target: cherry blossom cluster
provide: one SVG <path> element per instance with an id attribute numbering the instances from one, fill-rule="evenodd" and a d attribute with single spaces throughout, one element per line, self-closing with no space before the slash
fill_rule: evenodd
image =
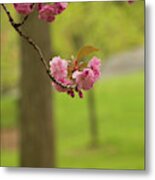
<path id="1" fill-rule="evenodd" d="M 67 7 L 68 3 L 57 3 L 59 2 L 51 4 L 40 3 L 36 4 L 32 3 L 26 3 L 14 4 L 14 6 L 17 12 L 21 14 L 26 15 L 23 21 L 21 21 L 23 22 L 18 24 L 14 22 L 14 20 L 4 4 L 2 4 L 2 6 L 8 16 L 9 20 L 11 24 L 21 37 L 23 37 L 37 52 L 40 57 L 40 59 L 42 62 L 48 75 L 52 81 L 52 85 L 57 91 L 66 93 L 72 97 L 74 97 L 77 92 L 80 98 L 84 97 L 83 96 L 83 90 L 87 91 L 88 90 L 92 88 L 94 84 L 99 78 L 101 74 L 100 68 L 101 66 L 101 61 L 98 57 L 93 57 L 90 61 L 86 61 L 86 56 L 93 52 L 100 50 L 90 45 L 89 45 L 82 47 L 79 51 L 76 58 L 72 58 L 72 60 L 67 60 L 63 59 L 59 56 L 53 57 L 49 62 L 49 66 L 46 62 L 43 55 L 41 50 L 35 42 L 28 36 L 23 33 L 19 28 L 25 21 L 30 13 L 32 13 L 36 8 L 39 13 L 38 17 L 43 20 L 48 22 L 52 22 L 55 18 L 55 16 L 63 12 Z"/>
<path id="2" fill-rule="evenodd" d="M 18 13 L 25 15 L 28 15 L 33 12 L 35 8 L 37 9 L 39 16 L 38 14 L 39 19 L 43 20 L 47 22 L 51 22 L 55 20 L 55 16 L 62 13 L 67 7 L 68 5 L 68 3 L 62 2 L 58 2 L 56 3 L 50 4 L 40 3 L 36 4 L 32 3 L 18 3 L 14 4 L 14 7 Z"/>
<path id="3" fill-rule="evenodd" d="M 82 90 L 87 90 L 91 89 L 96 81 L 100 77 L 101 73 L 100 71 L 101 61 L 97 57 L 93 57 L 88 63 L 80 62 L 76 61 L 78 60 L 70 61 L 64 59 L 60 59 L 62 58 L 58 56 L 56 57 L 55 57 L 49 62 L 50 66 L 50 72 L 53 77 L 59 82 L 67 86 L 70 85 L 76 87 L 73 89 L 63 88 L 57 84 L 53 82 L 52 83 L 56 90 L 60 92 L 65 92 L 71 96 L 72 97 L 76 96 L 75 95 L 75 93 L 76 91 L 81 99 L 83 96 Z"/>

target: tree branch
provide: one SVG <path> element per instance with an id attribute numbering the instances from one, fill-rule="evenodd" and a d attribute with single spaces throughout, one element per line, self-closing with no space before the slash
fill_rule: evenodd
<path id="1" fill-rule="evenodd" d="M 29 15 L 27 15 L 22 19 L 24 20 L 20 23 L 15 23 L 15 26 L 18 27 L 22 26 L 26 21 L 28 19 Z"/>
<path id="2" fill-rule="evenodd" d="M 4 10 L 8 17 L 10 23 L 19 35 L 29 43 L 35 50 L 38 54 L 43 65 L 48 75 L 53 82 L 65 89 L 73 89 L 76 87 L 69 85 L 65 85 L 62 83 L 56 80 L 51 74 L 49 68 L 49 66 L 48 66 L 46 61 L 40 48 L 31 38 L 22 32 L 19 28 L 22 24 L 23 25 L 26 20 L 27 20 L 28 16 L 27 17 L 26 15 L 21 23 L 15 23 L 13 18 L 12 17 L 10 13 L 4 4 L 1 4 Z"/>

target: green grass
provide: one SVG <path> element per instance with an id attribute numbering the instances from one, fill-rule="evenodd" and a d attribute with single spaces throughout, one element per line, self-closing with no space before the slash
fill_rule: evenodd
<path id="1" fill-rule="evenodd" d="M 57 145 L 57 167 L 66 168 L 95 168 L 118 169 L 144 169 L 144 74 L 141 72 L 133 74 L 120 76 L 101 80 L 95 85 L 96 105 L 98 120 L 99 144 L 97 148 L 90 148 L 90 140 L 91 142 L 89 127 L 89 122 L 87 105 L 87 93 L 85 93 L 86 98 L 82 99 L 77 98 L 73 99 L 62 93 L 55 93 L 55 105 L 56 127 L 57 137 L 56 141 Z M 15 108 L 17 103 L 16 98 L 8 97 L 2 97 L 2 127 L 13 127 L 17 125 L 12 122 L 17 122 L 17 107 Z M 15 152 L 6 152 L 2 151 L 2 165 L 8 165 L 12 166 L 18 165 L 18 154 Z"/>
<path id="2" fill-rule="evenodd" d="M 18 121 L 18 100 L 17 96 L 7 95 L 9 96 L 2 96 L 1 101 L 1 127 L 4 128 L 12 128 L 17 127 Z"/>
<path id="3" fill-rule="evenodd" d="M 10 152 L 9 150 L 6 151 L 2 150 L 1 153 L 1 157 L 0 166 L 5 167 L 7 167 L 12 166 L 10 167 L 14 166 L 12 167 L 16 166 L 14 167 L 18 166 L 19 158 L 19 154 L 18 153 L 13 151 L 14 152 Z"/>

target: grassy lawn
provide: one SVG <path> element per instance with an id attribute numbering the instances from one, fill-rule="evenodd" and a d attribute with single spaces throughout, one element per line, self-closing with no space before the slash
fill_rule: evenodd
<path id="1" fill-rule="evenodd" d="M 94 168 L 117 169 L 144 169 L 144 74 L 140 72 L 133 74 L 115 77 L 107 79 L 101 80 L 95 86 L 96 105 L 98 121 L 99 140 L 99 144 L 97 148 L 90 148 L 90 131 L 87 105 L 87 97 L 82 100 L 76 97 L 76 101 L 68 96 L 60 93 L 55 93 L 55 113 L 56 121 L 55 121 L 57 137 L 56 144 L 57 142 L 57 167 L 66 168 Z M 2 97 L 1 101 L 2 111 L 2 127 L 9 127 L 9 128 L 17 126 L 18 109 L 17 105 L 18 97 L 6 96 L 8 97 Z M 2 149 L 2 166 L 19 166 L 18 162 L 19 156 L 17 152 L 3 151 Z M 88 96 L 86 92 L 84 96 Z"/>
<path id="2" fill-rule="evenodd" d="M 18 121 L 17 123 L 18 115 L 18 98 L 17 96 L 9 95 L 7 96 L 2 96 L 1 101 L 1 127 L 4 128 L 12 128 L 17 127 Z"/>

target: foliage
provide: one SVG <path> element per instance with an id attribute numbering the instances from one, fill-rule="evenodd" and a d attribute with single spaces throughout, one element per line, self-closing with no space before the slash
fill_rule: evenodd
<path id="1" fill-rule="evenodd" d="M 70 54 L 76 55 L 79 48 L 87 44 L 93 45 L 101 50 L 97 54 L 101 58 L 99 59 L 106 60 L 106 57 L 112 54 L 129 49 L 144 43 L 144 1 L 138 1 L 131 5 L 125 2 L 100 2 L 70 3 L 66 11 L 63 12 L 63 19 L 62 15 L 58 16 L 56 20 L 52 25 L 51 35 L 51 39 L 53 43 L 53 52 L 52 56 L 60 54 L 61 57 L 65 57 L 70 59 Z M 5 90 L 9 89 L 12 87 L 17 87 L 20 75 L 20 62 L 21 62 L 19 54 L 18 37 L 15 31 L 13 31 L 8 21 L 6 16 L 2 10 L 1 12 L 2 27 L 1 32 L 1 41 L 4 46 L 1 47 L 1 71 L 2 79 L 1 77 L 2 89 Z M 17 19 L 15 10 L 10 4 L 9 9 L 15 18 Z"/>
<path id="2" fill-rule="evenodd" d="M 129 6 L 127 2 L 97 2 L 75 3 L 71 3 L 68 8 L 68 10 L 64 12 L 63 17 L 59 16 L 56 22 L 52 25 L 53 31 L 53 36 L 50 37 L 54 42 L 54 51 L 62 56 L 68 56 L 73 53 L 77 51 L 82 44 L 89 44 L 94 46 L 100 49 L 100 58 L 103 59 L 111 54 L 130 49 L 143 43 L 144 39 L 144 1 L 139 1 Z M 117 5 L 120 4 L 120 6 Z"/>

